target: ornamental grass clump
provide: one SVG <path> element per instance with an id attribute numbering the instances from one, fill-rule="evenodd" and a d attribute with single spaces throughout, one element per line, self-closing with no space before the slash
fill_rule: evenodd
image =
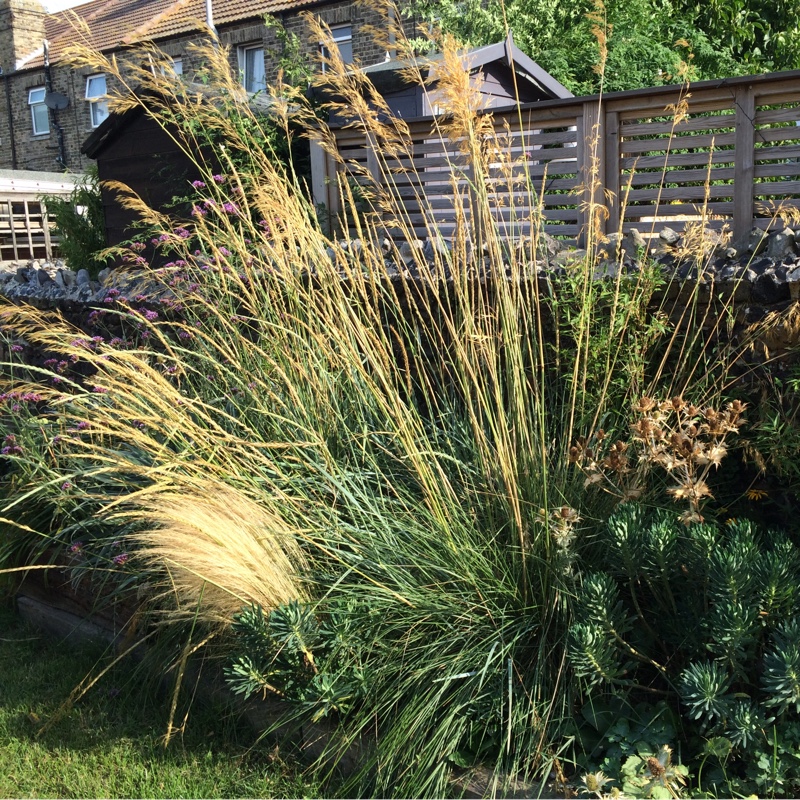
<path id="1" fill-rule="evenodd" d="M 583 538 L 609 511 L 614 499 L 591 491 L 569 461 L 568 448 L 579 432 L 604 428 L 612 438 L 623 436 L 630 408 L 644 392 L 682 395 L 685 373 L 666 369 L 677 336 L 659 312 L 646 313 L 661 279 L 647 267 L 629 280 L 594 281 L 597 226 L 588 231 L 589 254 L 571 266 L 561 283 L 539 279 L 529 267 L 540 247 L 536 201 L 527 219 L 498 222 L 488 176 L 504 152 L 504 135 L 481 113 L 454 44 L 446 41 L 439 78 L 440 136 L 460 142 L 443 177 L 459 193 L 457 175 L 473 175 L 467 213 L 459 217 L 449 247 L 419 248 L 417 228 L 401 198 L 363 175 L 357 191 L 341 169 L 335 189 L 356 243 L 327 236 L 298 176 L 269 149 L 275 129 L 290 137 L 300 128 L 344 168 L 333 137 L 300 91 L 282 84 L 269 89 L 272 115 L 267 121 L 251 109 L 222 48 L 200 48 L 208 84 L 201 90 L 150 67 L 164 57 L 147 45 L 124 66 L 79 47 L 75 62 L 114 76 L 124 90 L 112 103 L 116 111 L 140 105 L 194 161 L 200 178 L 186 188 L 186 218 L 171 219 L 119 185 L 120 202 L 138 213 L 148 233 L 113 252 L 153 290 L 128 296 L 124 278 L 93 318 L 93 337 L 31 309 L 3 309 L 2 326 L 10 335 L 55 355 L 54 367 L 9 373 L 12 391 L 37 392 L 36 408 L 2 409 L 14 426 L 13 481 L 4 516 L 37 497 L 76 521 L 98 520 L 124 531 L 127 574 L 168 622 L 232 627 L 228 676 L 242 694 L 280 695 L 300 720 L 332 719 L 336 733 L 314 766 L 326 775 L 360 742 L 368 742 L 341 791 L 353 795 L 442 796 L 456 770 L 488 765 L 498 794 L 512 777 L 529 781 L 547 776 L 574 694 L 563 653 Z M 376 167 L 391 187 L 394 159 L 409 157 L 404 121 L 394 118 L 365 75 L 343 63 L 331 41 L 323 80 L 337 90 L 329 109 L 381 144 Z M 691 371 L 697 395 L 714 400 L 726 378 L 723 369 Z M 681 358 L 712 359 L 702 339 L 681 340 Z M 72 528 L 47 531 L 47 546 L 67 548 L 78 538 Z M 508 159 L 508 178 L 536 198 L 534 181 Z M 419 196 L 429 240 L 440 242 L 434 213 Z M 149 241 L 167 261 L 151 270 L 142 254 Z M 523 248 L 508 245 L 525 226 L 534 232 Z M 396 269 L 401 249 L 410 253 L 409 270 Z M 316 38 L 329 35 L 309 17 Z"/>

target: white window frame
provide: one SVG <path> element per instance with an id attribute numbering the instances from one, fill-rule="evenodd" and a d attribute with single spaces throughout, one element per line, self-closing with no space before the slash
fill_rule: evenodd
<path id="1" fill-rule="evenodd" d="M 109 115 L 107 96 L 107 90 L 106 75 L 103 73 L 88 75 L 86 78 L 85 99 L 89 103 L 90 119 L 90 124 L 93 129 L 98 127 Z M 103 92 L 97 92 L 95 87 L 92 87 L 92 83 L 102 77 L 103 85 Z M 90 86 L 92 92 L 90 95 Z"/>
<path id="2" fill-rule="evenodd" d="M 155 77 L 161 76 L 167 78 L 181 77 L 183 73 L 183 61 L 181 56 L 165 56 L 165 58 L 157 63 L 150 55 L 151 71 Z"/>
<path id="3" fill-rule="evenodd" d="M 333 41 L 338 47 L 343 60 L 345 64 L 353 63 L 354 59 L 353 48 L 352 23 L 345 23 L 330 26 L 330 31 Z M 319 48 L 321 59 L 322 71 L 326 72 L 326 59 L 330 57 L 325 42 L 319 42 Z M 343 45 L 347 45 L 344 50 L 342 49 Z"/>
<path id="4" fill-rule="evenodd" d="M 50 130 L 49 111 L 44 101 L 46 94 L 46 87 L 42 86 L 29 89 L 28 94 L 28 102 L 31 112 L 33 135 L 37 136 L 49 134 Z M 39 122 L 44 122 L 47 128 L 39 129 L 37 123 L 37 117 Z M 44 117 L 42 118 L 42 112 L 44 112 Z"/>
<path id="5" fill-rule="evenodd" d="M 240 77 L 242 85 L 248 93 L 255 94 L 266 89 L 266 55 L 263 43 L 254 43 L 239 47 L 237 51 Z M 249 72 L 247 67 L 248 53 L 260 52 L 262 61 L 262 82 L 255 82 L 254 77 Z"/>

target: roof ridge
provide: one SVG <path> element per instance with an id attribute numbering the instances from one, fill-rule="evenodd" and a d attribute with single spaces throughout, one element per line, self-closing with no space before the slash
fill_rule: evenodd
<path id="1" fill-rule="evenodd" d="M 148 19 L 130 33 L 123 37 L 121 41 L 127 44 L 132 42 L 145 34 L 149 30 L 190 4 L 191 0 L 175 0 L 172 4 L 159 13 Z"/>
<path id="2" fill-rule="evenodd" d="M 49 16 L 57 17 L 64 22 L 71 22 L 76 16 L 88 24 L 93 19 L 103 10 L 112 5 L 117 4 L 120 0 L 91 0 L 91 2 L 56 12 Z M 75 9 L 84 9 L 90 6 L 92 7 L 89 14 L 85 16 Z"/>

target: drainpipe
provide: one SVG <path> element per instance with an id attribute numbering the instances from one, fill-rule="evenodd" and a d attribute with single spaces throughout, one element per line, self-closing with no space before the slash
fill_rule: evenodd
<path id="1" fill-rule="evenodd" d="M 213 43 L 215 47 L 219 47 L 219 40 L 217 31 L 214 24 L 212 0 L 205 0 L 206 20 L 208 26 L 212 34 Z"/>
<path id="2" fill-rule="evenodd" d="M 67 168 L 67 163 L 66 152 L 63 129 L 58 120 L 57 115 L 57 109 L 48 107 L 48 113 L 53 122 L 54 127 L 56 131 L 58 147 L 58 156 L 57 160 L 62 168 Z M 45 39 L 43 43 L 44 69 L 45 77 L 46 93 L 53 93 L 52 77 L 49 56 L 49 41 Z"/>
<path id="3" fill-rule="evenodd" d="M 396 39 L 396 27 L 397 23 L 396 12 L 396 7 L 394 3 L 391 3 L 388 8 L 389 46 L 390 44 L 390 49 L 388 52 L 390 59 L 395 59 L 397 56 Z"/>
<path id="4" fill-rule="evenodd" d="M 18 169 L 13 122 L 12 106 L 11 102 L 9 80 L 10 75 L 0 68 L 0 73 L 3 74 L 7 109 L 8 124 L 11 148 L 12 166 L 14 170 Z"/>

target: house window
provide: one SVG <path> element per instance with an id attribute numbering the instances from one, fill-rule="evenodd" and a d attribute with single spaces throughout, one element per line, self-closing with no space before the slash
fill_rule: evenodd
<path id="1" fill-rule="evenodd" d="M 164 59 L 157 62 L 150 55 L 150 69 L 155 78 L 160 74 L 162 77 L 171 78 L 182 76 L 183 72 L 182 57 L 175 57 L 165 56 Z"/>
<path id="2" fill-rule="evenodd" d="M 353 62 L 352 28 L 350 24 L 333 26 L 330 29 L 333 41 L 337 46 L 343 62 L 348 64 Z M 326 61 L 330 56 L 328 49 L 325 43 L 320 43 L 320 54 L 322 58 L 322 71 L 326 71 Z"/>
<path id="3" fill-rule="evenodd" d="M 28 99 L 28 103 L 31 109 L 33 134 L 36 135 L 48 134 L 50 132 L 49 121 L 49 115 L 47 107 L 44 102 L 46 91 L 45 87 L 38 87 L 29 90 Z"/>
<path id="4" fill-rule="evenodd" d="M 105 74 L 93 75 L 87 77 L 85 98 L 89 103 L 91 124 L 92 128 L 96 128 L 109 116 L 108 103 L 105 97 L 107 91 Z"/>
<path id="5" fill-rule="evenodd" d="M 240 47 L 238 53 L 239 67 L 242 84 L 246 91 L 253 94 L 266 89 L 265 62 L 263 45 Z"/>

